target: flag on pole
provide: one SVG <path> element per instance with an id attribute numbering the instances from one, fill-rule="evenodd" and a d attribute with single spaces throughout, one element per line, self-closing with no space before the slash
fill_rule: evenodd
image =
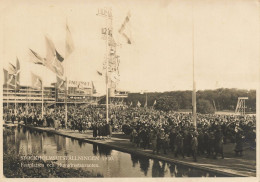
<path id="1" fill-rule="evenodd" d="M 16 74 L 16 68 L 13 64 L 9 63 L 8 74 L 9 74 L 7 83 L 9 87 L 12 87 L 10 88 L 15 89 L 16 83 L 15 79 L 17 78 L 15 78 Z"/>
<path id="2" fill-rule="evenodd" d="M 65 52 L 66 59 L 74 50 L 74 45 L 70 30 L 68 26 L 68 24 L 66 24 L 66 54 Z"/>
<path id="3" fill-rule="evenodd" d="M 98 71 L 97 70 L 98 75 L 102 76 L 102 72 Z"/>
<path id="4" fill-rule="evenodd" d="M 132 100 L 129 106 L 130 108 L 132 105 Z"/>
<path id="5" fill-rule="evenodd" d="M 56 76 L 57 80 L 57 89 L 64 90 L 65 88 L 65 80 L 62 79 L 58 76 Z"/>
<path id="6" fill-rule="evenodd" d="M 30 53 L 29 51 L 30 57 L 30 61 L 36 64 L 43 65 L 45 65 L 45 59 L 43 58 L 37 53 L 31 49 L 30 48 Z"/>
<path id="7" fill-rule="evenodd" d="M 138 100 L 137 105 L 138 108 L 139 106 L 140 108 L 141 104 Z"/>
<path id="8" fill-rule="evenodd" d="M 32 87 L 33 88 L 40 90 L 42 89 L 42 81 L 41 77 L 40 77 L 37 75 L 33 73 L 31 73 Z"/>
<path id="9" fill-rule="evenodd" d="M 10 88 L 15 89 L 15 75 L 13 74 L 9 74 L 7 83 L 9 87 L 12 87 Z"/>
<path id="10" fill-rule="evenodd" d="M 57 55 L 57 50 L 56 50 L 53 42 L 46 36 L 45 35 L 46 43 L 46 65 L 48 68 L 59 76 L 63 76 L 64 72 L 64 69 L 61 63 L 63 61 L 63 57 L 58 53 Z"/>
<path id="11" fill-rule="evenodd" d="M 124 21 L 122 25 L 121 26 L 121 27 L 118 32 L 125 38 L 128 44 L 131 44 L 132 40 L 131 42 L 131 33 L 130 29 L 129 25 L 130 27 L 129 21 L 131 16 L 130 12 L 129 12 Z"/>
<path id="12" fill-rule="evenodd" d="M 64 58 L 59 54 L 57 50 L 56 49 L 56 53 L 57 59 L 61 62 L 63 62 Z"/>
<path id="13" fill-rule="evenodd" d="M 14 75 L 16 72 L 16 68 L 13 64 L 9 63 L 8 73 Z"/>

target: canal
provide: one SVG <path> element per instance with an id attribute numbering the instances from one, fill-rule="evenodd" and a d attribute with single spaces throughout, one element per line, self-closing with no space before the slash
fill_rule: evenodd
<path id="1" fill-rule="evenodd" d="M 21 126 L 7 128 L 12 131 L 12 134 L 4 135 L 4 153 L 9 148 L 13 147 L 16 152 L 25 157 L 29 155 L 40 157 L 44 160 L 55 160 L 55 163 L 63 167 L 68 167 L 77 168 L 79 167 L 84 170 L 90 171 L 95 174 L 100 174 L 105 177 L 222 177 L 223 175 L 213 173 L 177 164 L 164 162 L 159 160 L 147 158 L 143 156 L 139 156 L 123 152 L 97 144 L 92 144 L 78 140 L 50 133 L 38 131 Z"/>

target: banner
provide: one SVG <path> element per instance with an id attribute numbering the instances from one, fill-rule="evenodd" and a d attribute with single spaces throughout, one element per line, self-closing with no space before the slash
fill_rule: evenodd
<path id="1" fill-rule="evenodd" d="M 72 87 L 83 88 L 92 88 L 92 83 L 91 82 L 79 81 L 68 80 L 68 87 Z"/>

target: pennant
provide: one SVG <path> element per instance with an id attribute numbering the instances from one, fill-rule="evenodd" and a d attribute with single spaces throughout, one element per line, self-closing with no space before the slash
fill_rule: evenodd
<path id="1" fill-rule="evenodd" d="M 137 105 L 138 108 L 139 106 L 140 108 L 141 104 L 138 100 Z"/>
<path id="2" fill-rule="evenodd" d="M 131 16 L 129 12 L 125 19 L 122 25 L 121 26 L 121 27 L 118 32 L 125 38 L 128 44 L 131 44 L 131 40 L 130 37 L 131 39 L 131 34 L 129 25 L 129 21 Z M 126 33 L 127 32 L 129 33 Z"/>
<path id="3" fill-rule="evenodd" d="M 31 72 L 32 88 L 34 88 L 40 90 L 42 89 L 42 80 L 40 76 L 39 78 L 39 76 L 32 73 Z"/>
<path id="4" fill-rule="evenodd" d="M 65 53 L 66 55 L 64 56 L 68 57 L 74 50 L 74 45 L 70 30 L 68 26 L 68 24 L 66 24 L 66 53 Z"/>
<path id="5" fill-rule="evenodd" d="M 46 41 L 46 66 L 52 71 L 59 76 L 63 76 L 64 72 L 64 69 L 60 61 L 63 59 L 61 59 L 62 57 L 60 56 L 60 60 L 59 60 L 56 49 L 55 48 L 54 44 L 49 38 L 45 37 Z"/>
<path id="6" fill-rule="evenodd" d="M 57 59 L 61 62 L 63 62 L 64 58 L 59 54 L 57 50 L 56 49 L 56 53 Z"/>
<path id="7" fill-rule="evenodd" d="M 45 65 L 45 59 L 43 58 L 37 53 L 31 49 L 30 50 L 29 54 L 30 52 L 30 61 L 36 64 L 43 65 Z"/>
<path id="8" fill-rule="evenodd" d="M 98 71 L 97 70 L 98 75 L 102 76 L 102 72 Z"/>
<path id="9" fill-rule="evenodd" d="M 153 104 L 153 106 L 155 106 L 157 102 L 156 103 L 156 99 Z"/>
<path id="10" fill-rule="evenodd" d="M 57 89 L 64 90 L 65 90 L 65 80 L 61 79 L 60 77 L 56 76 L 57 80 Z"/>

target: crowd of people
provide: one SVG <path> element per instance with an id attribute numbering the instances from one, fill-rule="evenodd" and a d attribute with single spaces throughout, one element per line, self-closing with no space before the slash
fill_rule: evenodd
<path id="1" fill-rule="evenodd" d="M 176 157 L 180 154 L 183 158 L 186 156 L 193 156 L 194 160 L 197 161 L 197 155 L 204 155 L 215 158 L 220 154 L 224 159 L 223 144 L 228 142 L 235 143 L 235 155 L 243 155 L 243 143 L 248 142 L 251 147 L 255 147 L 256 131 L 256 117 L 248 115 L 243 116 L 237 115 L 197 114 L 197 123 L 196 127 L 192 124 L 192 113 L 166 112 L 145 108 L 123 106 L 110 108 L 109 113 L 109 121 L 107 124 L 106 115 L 106 111 L 105 107 L 80 105 L 69 105 L 67 109 L 67 120 L 64 106 L 45 106 L 44 111 L 42 116 L 42 109 L 40 105 L 33 106 L 23 105 L 24 106 L 10 107 L 4 107 L 4 121 L 13 121 L 24 122 L 24 124 L 29 125 L 48 127 L 54 127 L 55 129 L 64 128 L 84 133 L 88 130 L 92 130 L 94 138 L 98 139 L 111 137 L 113 131 L 121 131 L 130 136 L 130 141 L 139 147 L 147 148 L 151 148 L 154 153 L 165 153 L 173 152 Z"/>

